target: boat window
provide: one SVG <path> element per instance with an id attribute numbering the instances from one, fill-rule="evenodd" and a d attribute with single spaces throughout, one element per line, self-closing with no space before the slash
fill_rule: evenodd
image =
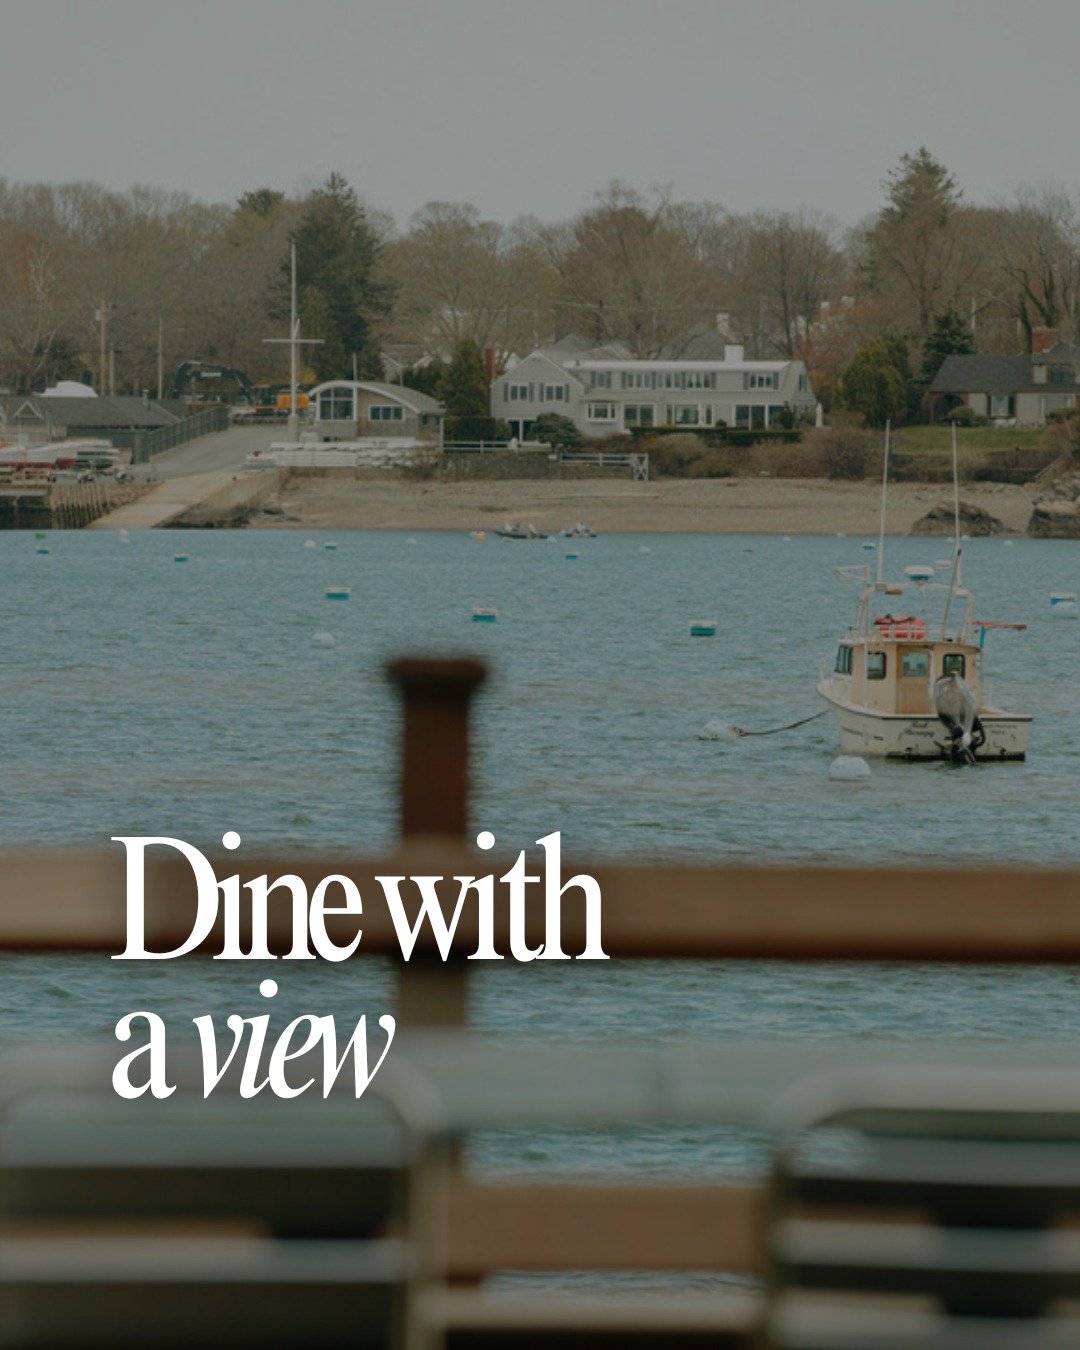
<path id="1" fill-rule="evenodd" d="M 956 674 L 962 678 L 966 675 L 966 656 L 961 653 L 948 653 L 943 657 L 942 672 L 944 676 Z"/>
<path id="2" fill-rule="evenodd" d="M 915 677 L 927 677 L 929 673 L 929 653 L 923 649 L 922 651 L 907 651 L 902 654 L 902 676 L 906 678 Z"/>
<path id="3" fill-rule="evenodd" d="M 866 678 L 872 680 L 884 679 L 886 675 L 886 654 L 882 652 L 867 652 L 866 657 Z"/>
<path id="4" fill-rule="evenodd" d="M 842 644 L 838 649 L 835 668 L 836 672 L 844 674 L 851 674 L 853 666 L 853 648 L 847 644 Z"/>

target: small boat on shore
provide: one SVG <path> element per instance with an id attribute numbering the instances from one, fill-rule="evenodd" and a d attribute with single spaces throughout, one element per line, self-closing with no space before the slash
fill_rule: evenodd
<path id="1" fill-rule="evenodd" d="M 958 502 L 955 553 L 948 582 L 933 581 L 935 566 L 908 566 L 904 582 L 884 581 L 884 500 L 887 489 L 888 433 L 876 580 L 867 565 L 837 568 L 838 574 L 859 582 L 863 588 L 855 622 L 840 641 L 833 671 L 822 669 L 817 691 L 833 711 L 843 753 L 909 760 L 951 760 L 957 762 L 1024 760 L 1032 715 L 1006 711 L 987 702 L 983 663 L 985 636 L 990 629 L 1026 630 L 1026 625 L 976 619 L 973 594 L 960 584 L 961 551 Z"/>
<path id="2" fill-rule="evenodd" d="M 565 528 L 562 532 L 564 537 L 573 539 L 592 538 L 596 538 L 597 532 L 581 520 Z"/>
<path id="3" fill-rule="evenodd" d="M 537 529 L 532 523 L 522 525 L 517 522 L 508 522 L 495 530 L 495 534 L 501 539 L 514 540 L 541 540 L 549 538 L 548 534 Z"/>

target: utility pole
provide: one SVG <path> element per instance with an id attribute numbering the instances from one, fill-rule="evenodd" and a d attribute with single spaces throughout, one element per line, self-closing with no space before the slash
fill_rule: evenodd
<path id="1" fill-rule="evenodd" d="M 287 429 L 290 441 L 299 441 L 298 422 L 298 350 L 300 345 L 322 345 L 322 339 L 300 339 L 300 332 L 297 300 L 296 247 L 294 241 L 291 246 L 291 309 L 290 336 L 286 339 L 267 338 L 262 340 L 269 344 L 288 342 L 290 347 L 290 403 Z"/>
<path id="2" fill-rule="evenodd" d="M 159 316 L 157 352 L 157 398 L 159 402 L 163 399 L 163 318 Z"/>
<path id="3" fill-rule="evenodd" d="M 99 359 L 98 382 L 98 395 L 104 398 L 106 390 L 106 346 L 107 302 L 102 296 L 97 314 L 99 325 Z"/>

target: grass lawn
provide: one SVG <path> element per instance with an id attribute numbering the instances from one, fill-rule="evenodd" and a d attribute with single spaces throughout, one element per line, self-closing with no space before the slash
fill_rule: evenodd
<path id="1" fill-rule="evenodd" d="M 1042 448 L 1043 429 L 1023 427 L 1006 428 L 988 427 L 984 428 L 957 428 L 957 444 L 960 451 L 1007 451 L 1020 448 L 1026 450 Z M 893 442 L 897 449 L 909 452 L 948 452 L 951 447 L 951 427 L 940 424 L 933 426 L 921 426 L 905 427 L 894 433 Z"/>

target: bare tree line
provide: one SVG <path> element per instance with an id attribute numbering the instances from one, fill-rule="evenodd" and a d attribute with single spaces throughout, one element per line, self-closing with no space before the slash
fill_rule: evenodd
<path id="1" fill-rule="evenodd" d="M 884 333 L 902 337 L 916 357 L 935 317 L 952 308 L 970 324 L 981 352 L 1021 351 L 1040 327 L 1076 338 L 1080 289 L 1080 202 L 1062 189 L 1025 189 L 999 205 L 971 206 L 948 171 L 922 150 L 903 157 L 884 181 L 882 209 L 853 229 L 807 209 L 736 214 L 713 202 L 686 202 L 612 182 L 572 221 L 495 223 L 467 203 L 431 202 L 401 226 L 373 207 L 363 210 L 378 293 L 389 299 L 370 321 L 371 340 L 401 368 L 427 356 L 446 357 L 463 338 L 496 350 L 500 361 L 571 334 L 599 344 L 619 342 L 638 356 L 712 354 L 723 341 L 742 343 L 751 357 L 805 357 L 821 389 L 831 388 L 859 345 Z M 20 185 L 0 181 L 0 387 L 29 392 L 61 378 L 89 379 L 100 391 L 157 392 L 159 359 L 167 377 L 182 358 L 218 361 L 270 382 L 283 376 L 283 351 L 263 340 L 282 331 L 283 260 L 311 202 L 267 190 L 246 194 L 235 204 L 206 205 L 182 193 L 140 187 L 120 194 L 92 184 Z M 102 310 L 109 351 L 101 369 Z"/>

